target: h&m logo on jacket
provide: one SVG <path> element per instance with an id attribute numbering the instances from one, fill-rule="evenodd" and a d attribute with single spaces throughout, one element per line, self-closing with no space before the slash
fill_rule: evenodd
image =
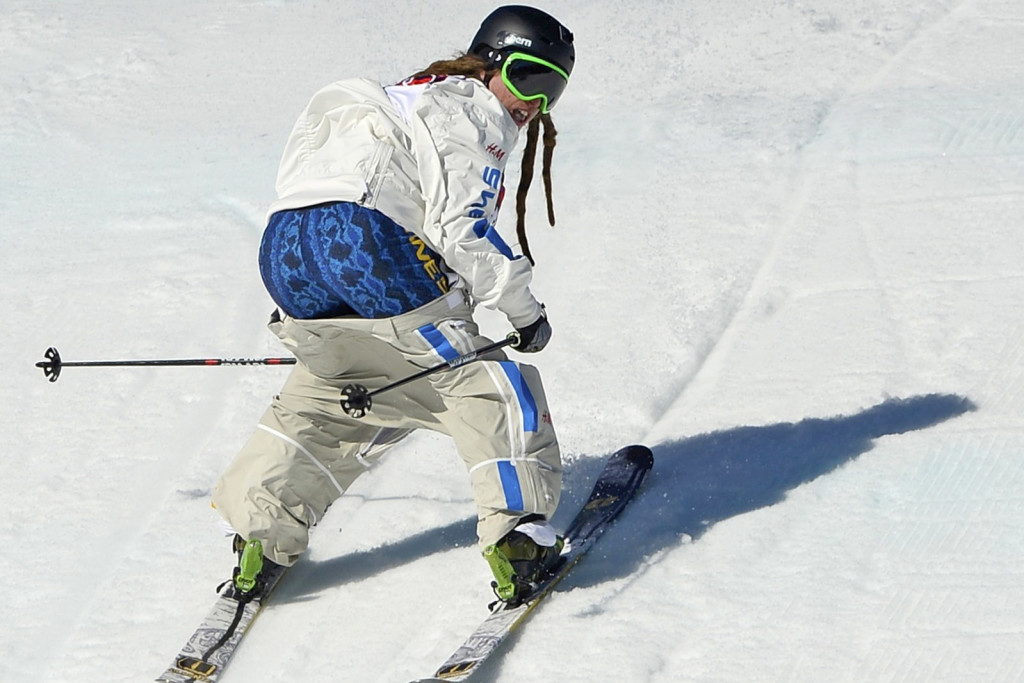
<path id="1" fill-rule="evenodd" d="M 493 143 L 486 147 L 486 151 L 493 156 L 499 161 L 503 159 L 506 153 L 501 147 Z"/>

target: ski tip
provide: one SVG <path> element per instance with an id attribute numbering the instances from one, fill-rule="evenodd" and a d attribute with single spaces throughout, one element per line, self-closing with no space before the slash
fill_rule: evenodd
<path id="1" fill-rule="evenodd" d="M 654 463 L 654 458 L 652 450 L 644 445 L 637 444 L 625 447 L 622 451 L 627 459 L 635 465 L 643 469 L 648 470 L 652 468 Z"/>

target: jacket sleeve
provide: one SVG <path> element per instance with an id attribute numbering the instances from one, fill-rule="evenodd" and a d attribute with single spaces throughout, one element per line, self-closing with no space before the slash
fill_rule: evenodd
<path id="1" fill-rule="evenodd" d="M 498 100 L 478 82 L 470 80 L 443 81 L 426 90 L 417 101 L 411 120 L 412 137 L 425 204 L 424 239 L 441 254 L 447 266 L 465 280 L 474 299 L 505 314 L 514 328 L 521 328 L 535 321 L 542 313 L 542 308 L 529 289 L 533 271 L 528 259 L 514 254 L 495 229 L 499 205 L 503 188 L 505 160 L 516 140 L 518 130 Z"/>

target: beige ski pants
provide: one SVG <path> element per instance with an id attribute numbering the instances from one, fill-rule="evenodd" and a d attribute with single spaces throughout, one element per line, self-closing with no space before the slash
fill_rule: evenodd
<path id="1" fill-rule="evenodd" d="M 212 504 L 232 527 L 246 539 L 261 539 L 267 557 L 282 565 L 292 565 L 307 547 L 309 529 L 318 523 L 330 505 L 387 449 L 416 429 L 425 428 L 450 435 L 467 468 L 478 513 L 478 538 L 482 547 L 497 541 L 528 514 L 552 515 L 558 503 L 561 484 L 560 454 L 539 375 L 534 367 L 508 360 L 501 351 L 374 396 L 371 412 L 359 420 L 346 415 L 340 404 L 341 388 L 355 382 L 373 390 L 492 342 L 480 335 L 463 292 L 459 289 L 414 311 L 388 319 L 374 320 L 347 318 L 313 320 L 273 319 L 270 328 L 299 361 L 260 421 L 258 428 L 216 485 Z"/>

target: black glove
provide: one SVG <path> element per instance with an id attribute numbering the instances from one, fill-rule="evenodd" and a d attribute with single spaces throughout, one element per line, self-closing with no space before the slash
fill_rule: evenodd
<path id="1" fill-rule="evenodd" d="M 517 344 L 513 345 L 512 348 L 523 353 L 533 353 L 541 351 L 547 344 L 551 338 L 552 330 L 550 325 L 546 317 L 543 313 L 538 319 L 526 327 L 517 329 L 520 340 Z"/>

